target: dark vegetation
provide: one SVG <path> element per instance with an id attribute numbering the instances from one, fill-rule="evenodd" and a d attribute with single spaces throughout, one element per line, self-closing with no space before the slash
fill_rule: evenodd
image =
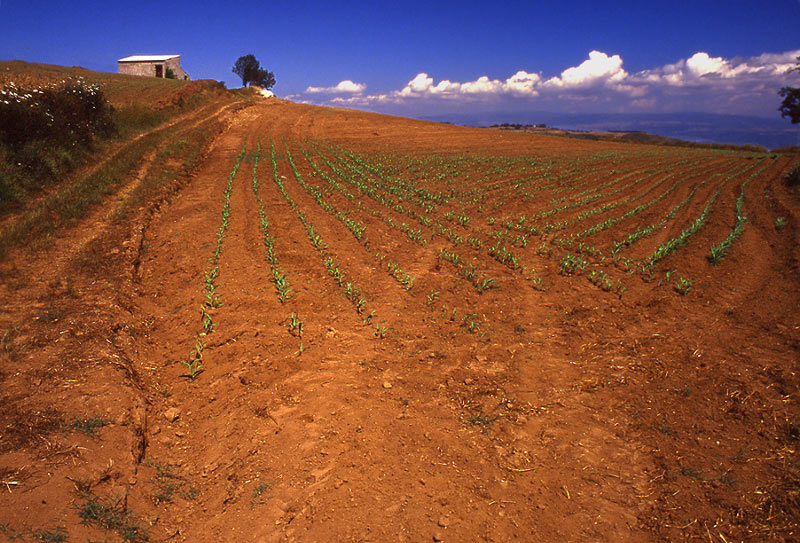
<path id="1" fill-rule="evenodd" d="M 783 100 L 779 109 L 782 117 L 790 117 L 792 124 L 800 123 L 800 88 L 797 88 L 786 86 L 779 91 L 779 95 L 783 98 Z M 798 66 L 789 71 L 800 71 L 800 57 L 797 56 Z"/>
<path id="2" fill-rule="evenodd" d="M 209 114 L 228 102 L 246 102 L 247 98 L 226 91 L 223 84 L 209 80 L 189 82 L 94 72 L 86 70 L 16 62 L 0 63 L 0 220 L 0 259 L 13 246 L 30 242 L 76 222 L 90 210 L 130 181 L 138 169 L 142 179 L 115 211 L 116 218 L 121 221 L 130 211 L 159 198 L 197 164 L 209 140 L 220 130 L 222 120 Z"/>
<path id="3" fill-rule="evenodd" d="M 502 123 L 500 124 L 495 124 L 490 126 L 490 128 L 501 128 L 508 129 L 521 130 L 535 128 L 546 128 L 546 124 L 542 123 L 532 124 L 525 124 L 525 125 L 518 123 Z"/>
<path id="4" fill-rule="evenodd" d="M 100 88 L 78 79 L 65 81 L 57 85 L 28 88 L 20 88 L 11 83 L 5 86 L 0 93 L 0 214 L 21 203 L 27 194 L 54 182 L 57 178 L 77 166 L 98 140 L 107 139 L 117 133 L 117 124 L 113 109 L 109 104 Z"/>
<path id="5" fill-rule="evenodd" d="M 273 73 L 261 67 L 259 62 L 254 55 L 250 54 L 238 58 L 232 70 L 236 74 L 242 79 L 242 85 L 254 84 L 266 89 L 273 87 L 275 83 L 275 78 Z"/>

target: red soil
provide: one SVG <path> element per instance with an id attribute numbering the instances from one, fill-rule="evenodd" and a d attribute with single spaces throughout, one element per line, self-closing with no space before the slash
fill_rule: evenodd
<path id="1" fill-rule="evenodd" d="M 271 100 L 241 111 L 179 192 L 124 224 L 112 220 L 114 201 L 44 247 L 20 249 L 0 265 L 0 340 L 0 536 L 34 538 L 38 530 L 61 531 L 74 541 L 122 538 L 124 527 L 107 531 L 87 519 L 86 500 L 101 500 L 147 531 L 150 541 L 793 541 L 798 534 L 798 328 L 798 199 L 782 182 L 792 158 L 588 141 L 474 129 Z M 454 243 L 399 211 L 382 206 L 345 183 L 312 151 L 314 145 L 330 160 L 341 147 L 367 159 L 404 167 L 391 175 L 434 193 L 489 188 L 480 204 L 452 198 L 429 215 L 464 238 L 482 238 L 481 249 Z M 641 260 L 692 223 L 731 172 L 703 227 L 682 247 L 659 263 L 651 277 L 612 264 L 610 246 L 641 226 L 655 224 L 704 180 L 692 199 L 662 229 L 619 254 Z M 189 381 L 182 365 L 199 331 L 204 279 L 215 246 L 226 181 L 243 146 L 248 151 L 234 180 L 217 284 L 223 306 L 210 311 L 217 328 L 204 339 L 204 371 Z M 486 254 L 503 221 L 553 209 L 596 187 L 599 199 L 532 222 L 574 221 L 544 238 L 531 234 L 525 248 L 503 242 L 526 266 L 514 271 Z M 679 179 L 682 183 L 655 205 L 584 241 L 600 250 L 583 274 L 559 274 L 565 239 L 660 195 Z M 368 302 L 361 315 L 327 271 L 301 223 L 273 180 L 269 140 L 273 141 L 285 191 L 328 245 L 327 253 Z M 253 154 L 260 138 L 258 184 L 277 258 L 294 291 L 283 305 L 275 293 L 252 185 Z M 712 266 L 705 255 L 730 233 L 742 182 L 763 166 L 746 188 L 744 210 L 749 222 L 724 261 Z M 366 227 L 367 247 L 299 185 L 285 156 L 283 137 L 305 182 L 319 187 L 326 202 Z M 437 253 L 442 248 L 455 251 L 498 285 L 481 294 Z M 438 157 L 477 157 L 450 178 L 436 179 Z M 604 271 L 627 287 L 622 298 L 587 281 L 589 271 Z M 675 175 L 636 200 L 582 220 L 579 215 L 590 209 L 640 194 L 671 174 Z M 108 422 L 93 437 L 71 429 L 71 421 L 96 417 Z M 350 200 L 315 173 L 302 150 L 355 197 Z M 383 219 L 421 229 L 428 245 L 417 245 Z M 408 292 L 387 272 L 388 261 L 417 278 Z M 679 275 L 694 280 L 685 297 L 671 286 Z M 292 313 L 304 322 L 302 337 L 288 333 Z M 446 212 L 472 217 L 466 227 L 447 219 Z M 375 338 L 375 322 L 389 326 L 386 339 Z M 542 277 L 543 290 L 532 287 L 531 276 Z M 539 161 L 524 172 L 519 165 L 530 158 Z M 646 176 L 631 190 L 613 191 Z M 628 172 L 626 181 L 598 189 Z M 512 169 L 494 168 L 506 156 Z"/>

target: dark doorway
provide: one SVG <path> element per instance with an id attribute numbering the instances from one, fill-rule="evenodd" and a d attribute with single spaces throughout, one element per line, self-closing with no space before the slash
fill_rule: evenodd
<path id="1" fill-rule="evenodd" d="M 155 65 L 155 76 L 158 78 L 163 78 L 163 66 L 161 65 Z"/>

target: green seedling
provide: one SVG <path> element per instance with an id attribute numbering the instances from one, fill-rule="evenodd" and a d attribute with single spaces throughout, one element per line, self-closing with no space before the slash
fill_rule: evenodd
<path id="1" fill-rule="evenodd" d="M 563 275 L 570 275 L 582 272 L 588 264 L 588 262 L 580 257 L 569 254 L 560 261 L 560 273 Z"/>
<path id="2" fill-rule="evenodd" d="M 201 315 L 203 330 L 204 334 L 209 334 L 213 332 L 216 327 L 216 325 L 213 321 L 211 314 L 206 311 L 206 305 L 201 305 Z"/>
<path id="3" fill-rule="evenodd" d="M 433 304 L 440 293 L 440 291 L 431 291 L 426 297 L 427 301 L 432 304 L 432 302 Z"/>
<path id="4" fill-rule="evenodd" d="M 544 291 L 545 289 L 543 285 L 542 278 L 541 276 L 535 276 L 537 277 L 530 276 L 530 280 L 534 288 L 541 291 Z"/>
<path id="5" fill-rule="evenodd" d="M 302 337 L 303 328 L 304 324 L 302 320 L 299 319 L 297 313 L 292 313 L 288 319 L 285 320 L 289 323 L 289 333 L 298 337 Z"/>
<path id="6" fill-rule="evenodd" d="M 691 290 L 693 283 L 692 279 L 680 277 L 675 281 L 674 286 L 675 290 L 682 295 L 686 295 Z"/>
<path id="7" fill-rule="evenodd" d="M 203 352 L 204 346 L 201 339 L 197 337 L 195 348 L 191 351 L 187 360 L 181 360 L 174 362 L 185 365 L 187 367 L 188 373 L 182 376 L 187 377 L 191 380 L 194 380 L 203 370 Z"/>
<path id="8" fill-rule="evenodd" d="M 489 278 L 484 278 L 478 285 L 478 289 L 481 293 L 485 291 L 495 287 L 496 280 Z"/>

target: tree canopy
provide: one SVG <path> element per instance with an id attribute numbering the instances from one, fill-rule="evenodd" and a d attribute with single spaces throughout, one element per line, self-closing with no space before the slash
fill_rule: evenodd
<path id="1" fill-rule="evenodd" d="M 261 67 L 259 62 L 254 55 L 250 54 L 238 58 L 232 70 L 236 74 L 242 79 L 243 86 L 250 84 L 254 84 L 268 89 L 275 85 L 275 78 L 273 73 Z"/>
<path id="2" fill-rule="evenodd" d="M 782 117 L 790 117 L 792 124 L 800 123 L 800 88 L 797 88 L 786 86 L 779 91 L 779 95 L 784 98 L 779 109 L 781 112 Z M 800 71 L 800 57 L 797 57 L 798 62 L 798 66 L 789 71 Z"/>

